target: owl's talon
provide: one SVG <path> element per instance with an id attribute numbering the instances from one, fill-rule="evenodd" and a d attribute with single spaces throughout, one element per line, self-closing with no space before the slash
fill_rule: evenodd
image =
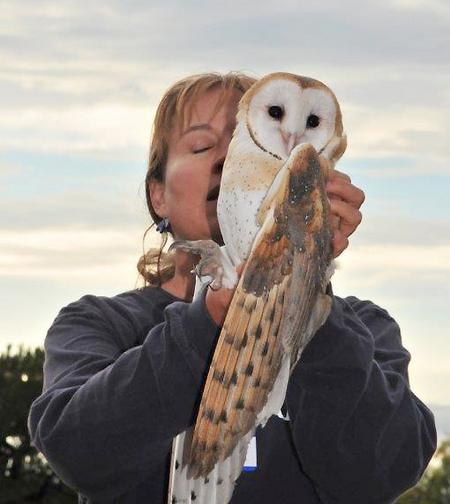
<path id="1" fill-rule="evenodd" d="M 229 271 L 230 265 L 226 264 L 226 259 L 222 253 L 219 245 L 215 242 L 211 240 L 199 240 L 195 241 L 179 240 L 172 243 L 168 251 L 177 250 L 182 250 L 191 254 L 200 255 L 200 260 L 193 271 L 199 278 L 207 276 L 212 277 L 211 287 L 215 291 L 223 286 L 224 276 L 230 275 Z M 224 280 L 227 287 L 230 283 L 235 283 L 235 279 L 233 275 L 232 277 Z"/>

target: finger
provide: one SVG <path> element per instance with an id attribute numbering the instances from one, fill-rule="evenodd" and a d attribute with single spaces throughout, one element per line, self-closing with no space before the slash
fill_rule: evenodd
<path id="1" fill-rule="evenodd" d="M 336 169 L 335 169 L 330 173 L 329 180 L 337 179 L 335 178 L 340 178 L 345 180 L 349 183 L 351 183 L 351 179 L 350 176 Z"/>
<path id="2" fill-rule="evenodd" d="M 349 183 L 345 180 L 341 178 L 336 178 L 327 182 L 326 189 L 328 194 L 338 196 L 359 210 L 365 199 L 365 195 L 363 191 L 354 185 Z"/>
<path id="3" fill-rule="evenodd" d="M 222 288 L 217 290 L 208 289 L 206 294 L 205 301 L 206 307 L 209 314 L 213 320 L 218 326 L 222 325 L 229 305 L 232 299 L 233 295 L 233 291 L 226 289 Z"/>
<path id="4" fill-rule="evenodd" d="M 331 213 L 336 215 L 340 217 L 340 224 L 339 228 L 342 233 L 347 237 L 351 235 L 362 221 L 362 215 L 360 211 L 344 201 L 340 200 L 330 199 L 330 209 Z"/>
<path id="5" fill-rule="evenodd" d="M 338 229 L 334 231 L 334 232 L 332 240 L 333 250 L 333 257 L 335 258 L 339 256 L 348 246 L 349 245 L 349 241 L 347 237 Z"/>
<path id="6" fill-rule="evenodd" d="M 331 213 L 330 216 L 331 227 L 333 230 L 338 229 L 340 225 L 341 219 L 338 215 Z"/>

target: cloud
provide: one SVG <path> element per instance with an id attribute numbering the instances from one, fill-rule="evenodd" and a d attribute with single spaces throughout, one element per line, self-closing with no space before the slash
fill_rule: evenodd
<path id="1" fill-rule="evenodd" d="M 134 266 L 142 253 L 142 242 L 143 230 L 138 228 L 130 228 L 125 230 L 100 228 L 96 229 L 73 229 L 69 228 L 53 229 L 43 229 L 23 231 L 2 230 L 0 238 L 0 277 L 49 278 L 54 278 L 64 282 L 69 278 L 78 282 L 82 282 L 84 278 L 95 277 L 100 278 L 118 271 L 136 271 Z M 146 249 L 159 246 L 159 236 L 154 232 L 149 234 L 146 240 Z"/>
<path id="2" fill-rule="evenodd" d="M 11 162 L 0 161 L 0 179 L 4 180 L 9 178 L 14 177 L 20 174 L 28 173 L 30 171 L 30 167 L 25 165 L 21 163 Z"/>
<path id="3" fill-rule="evenodd" d="M 71 1 L 5 4 L 0 15 L 1 58 L 0 91 L 4 127 L 0 131 L 0 150 L 25 148 L 31 150 L 116 158 L 136 157 L 146 150 L 152 117 L 157 103 L 168 84 L 187 74 L 212 68 L 249 70 L 261 74 L 281 69 L 314 76 L 330 84 L 341 100 L 350 143 L 346 157 L 407 155 L 419 157 L 423 164 L 433 164 L 441 172 L 449 154 L 447 138 L 450 133 L 447 118 L 450 99 L 450 72 L 445 62 L 450 39 L 444 3 L 419 1 L 367 2 L 362 10 L 356 0 L 338 4 L 327 0 L 320 3 L 283 1 L 274 5 L 262 5 L 252 2 L 240 3 L 237 9 L 214 6 L 214 17 L 205 2 L 188 2 L 181 7 L 178 2 L 148 3 L 136 1 L 124 5 L 120 2 L 101 2 L 89 5 Z M 261 34 L 271 34 L 269 44 Z"/>
<path id="4" fill-rule="evenodd" d="M 391 0 L 392 5 L 399 10 L 403 10 L 429 14 L 430 12 L 436 16 L 442 17 L 450 20 L 450 7 L 445 0 Z"/>
<path id="5" fill-rule="evenodd" d="M 111 192 L 109 197 L 85 193 L 68 192 L 57 196 L 53 195 L 49 202 L 45 196 L 17 201 L 12 208 L 9 201 L 0 202 L 0 211 L 3 230 L 20 230 L 39 229 L 44 225 L 49 228 L 83 228 L 88 229 L 94 226 L 98 229 L 109 230 L 119 226 L 126 227 L 139 225 L 143 227 L 150 224 L 150 219 L 140 200 L 127 202 L 125 197 L 119 198 L 112 203 Z"/>
<path id="6" fill-rule="evenodd" d="M 107 229 L 133 226 L 148 226 L 151 221 L 146 207 L 144 181 L 146 169 L 144 158 L 139 162 L 111 160 L 94 160 L 77 156 L 27 156 L 22 152 L 25 168 L 0 177 L 0 227 L 12 230 L 17 229 L 26 230 L 47 227 L 74 227 L 87 228 L 94 227 Z"/>
<path id="7" fill-rule="evenodd" d="M 365 106 L 354 106 L 345 104 L 345 127 L 348 133 L 349 146 L 345 155 L 351 158 L 360 157 L 383 158 L 397 156 L 415 160 L 416 165 L 427 162 L 430 170 L 434 169 L 431 163 L 436 163 L 442 172 L 448 165 L 447 161 L 450 155 L 450 148 L 446 138 L 446 132 L 448 128 L 448 110 L 439 106 L 433 108 L 414 105 L 399 107 L 394 104 L 381 108 L 372 108 L 369 103 Z"/>
<path id="8" fill-rule="evenodd" d="M 110 157 L 115 158 L 118 152 L 126 153 L 127 158 L 134 157 L 146 151 L 151 124 L 149 110 L 117 104 L 105 106 L 70 108 L 58 111 L 33 109 L 19 113 L 12 111 L 7 111 L 3 114 L 4 124 L 8 124 L 0 140 L 0 149 L 7 150 L 17 150 L 23 148 L 26 138 L 26 149 L 37 152 L 70 153 L 110 153 Z"/>
<path id="9" fill-rule="evenodd" d="M 442 159 L 428 158 L 424 155 L 418 155 L 415 157 L 407 158 L 395 155 L 377 158 L 373 157 L 369 158 L 365 156 L 349 156 L 349 160 L 345 159 L 341 162 L 342 166 L 336 167 L 342 171 L 344 166 L 353 173 L 364 177 L 368 179 L 381 179 L 388 184 L 394 179 L 399 180 L 403 179 L 406 184 L 415 179 L 419 179 L 424 176 L 429 177 L 436 175 L 442 176 L 443 181 L 450 173 L 450 165 Z M 374 163 L 374 161 L 382 161 L 379 163 Z"/>
<path id="10" fill-rule="evenodd" d="M 255 69 L 300 64 L 330 66 L 340 68 L 342 64 L 375 65 L 397 64 L 397 68 L 417 64 L 418 59 L 426 55 L 421 61 L 421 66 L 441 65 L 446 53 L 448 39 L 447 22 L 439 8 L 440 2 L 434 2 L 425 9 L 406 9 L 394 3 L 366 2 L 363 7 L 355 0 L 336 3 L 330 0 L 319 3 L 285 1 L 264 5 L 254 1 L 229 3 L 225 6 L 211 5 L 201 1 L 179 2 L 108 2 L 98 2 L 88 5 L 71 1 L 31 3 L 7 4 L 0 17 L 4 41 L 2 56 L 8 57 L 8 51 L 14 43 L 16 55 L 26 56 L 19 59 L 2 58 L 8 68 L 24 69 L 36 62 L 52 65 L 54 69 L 77 70 L 104 73 L 108 66 L 115 70 L 140 66 L 142 75 L 157 60 L 165 63 L 158 68 L 177 68 L 185 74 L 188 68 L 221 64 Z M 422 33 L 428 33 L 425 42 Z M 407 39 L 409 44 L 398 43 Z M 271 34 L 266 40 L 263 34 Z"/>
<path id="11" fill-rule="evenodd" d="M 353 246 L 348 248 L 340 261 L 343 269 L 347 267 L 355 274 L 361 274 L 366 285 L 370 284 L 375 285 L 382 282 L 386 282 L 389 278 L 406 277 L 412 275 L 441 275 L 450 274 L 450 244 L 442 245 L 378 245 L 367 245 Z"/>
<path id="12" fill-rule="evenodd" d="M 362 225 L 350 239 L 352 244 L 350 250 L 355 246 L 359 251 L 360 256 L 365 257 L 368 253 L 371 257 L 371 249 L 375 254 L 382 248 L 382 257 L 386 257 L 393 248 L 396 255 L 408 254 L 407 248 L 411 246 L 416 258 L 421 252 L 425 252 L 424 257 L 428 257 L 428 251 L 433 250 L 436 254 L 444 251 L 445 247 L 450 247 L 450 220 L 427 220 L 413 217 L 401 216 L 395 213 L 389 216 L 372 215 L 364 217 Z"/>

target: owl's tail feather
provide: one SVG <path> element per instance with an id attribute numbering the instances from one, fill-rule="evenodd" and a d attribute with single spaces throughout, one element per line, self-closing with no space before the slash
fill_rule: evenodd
<path id="1" fill-rule="evenodd" d="M 238 443 L 231 454 L 226 460 L 218 462 L 207 476 L 196 479 L 190 477 L 190 468 L 188 464 L 183 462 L 190 451 L 190 447 L 192 436 L 192 428 L 178 435 L 173 441 L 168 498 L 167 504 L 227 504 L 230 500 L 237 480 L 244 464 L 249 443 L 254 433 L 254 429 L 248 432 Z"/>

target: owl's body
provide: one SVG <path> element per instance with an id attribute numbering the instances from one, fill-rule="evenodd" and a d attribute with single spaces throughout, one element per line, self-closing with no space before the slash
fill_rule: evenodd
<path id="1" fill-rule="evenodd" d="M 257 221 L 256 216 L 269 187 L 275 176 L 283 164 L 283 162 L 258 149 L 254 150 L 254 144 L 246 131 L 245 122 L 239 120 L 238 113 L 238 123 L 231 142 L 227 156 L 226 163 L 227 168 L 223 170 L 217 208 L 218 218 L 222 235 L 227 253 L 235 268 L 243 263 L 248 257 L 252 245 L 260 226 Z"/>
<path id="2" fill-rule="evenodd" d="M 194 431 L 178 436 L 174 444 L 169 495 L 169 503 L 227 504 L 244 462 L 248 443 L 258 425 L 264 426 L 270 415 L 278 413 L 283 403 L 289 377 L 303 349 L 329 314 L 331 299 L 324 293 L 331 274 L 331 230 L 325 184 L 326 175 L 344 151 L 346 144 L 339 106 L 332 92 L 323 84 L 315 80 L 278 72 L 261 79 L 241 99 L 237 116 L 237 124 L 224 165 L 218 204 L 218 216 L 226 251 L 224 255 L 234 267 L 246 262 L 220 334 L 204 390 Z M 235 286 L 237 275 L 229 275 L 224 266 L 221 281 L 227 287 Z M 202 251 L 195 243 L 190 250 Z M 211 257 L 207 262 L 210 271 Z"/>

